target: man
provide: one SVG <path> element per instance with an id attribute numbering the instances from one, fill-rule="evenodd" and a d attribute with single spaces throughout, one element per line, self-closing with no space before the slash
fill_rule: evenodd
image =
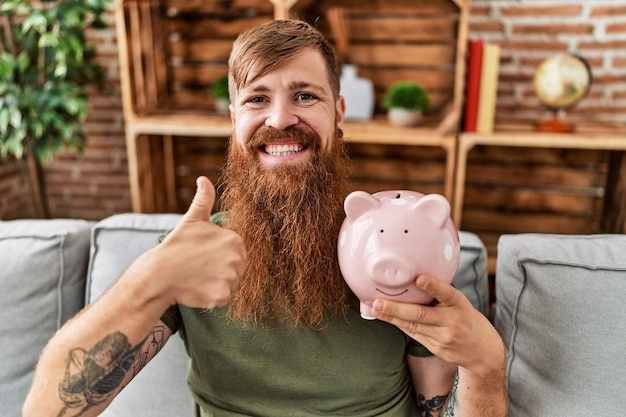
<path id="1" fill-rule="evenodd" d="M 336 257 L 336 237 L 343 217 L 342 202 L 346 193 L 347 163 L 341 134 L 345 104 L 339 93 L 339 68 L 330 46 L 317 31 L 304 22 L 278 20 L 243 32 L 233 46 L 230 62 L 231 117 L 234 129 L 225 170 L 224 216 L 215 220 L 224 227 L 209 223 L 215 193 L 209 180 L 201 176 L 195 198 L 178 226 L 160 244 L 137 259 L 108 291 L 60 330 L 43 351 L 23 415 L 96 416 L 144 365 L 158 350 L 175 331 L 184 339 L 191 360 L 189 384 L 201 416 L 265 415 L 270 416 L 340 415 L 345 416 L 414 416 L 414 399 L 422 416 L 503 416 L 507 412 L 504 385 L 504 348 L 496 331 L 459 291 L 428 276 L 416 277 L 416 285 L 439 300 L 435 307 L 376 300 L 373 311 L 379 320 L 370 321 L 359 318 L 358 303 L 341 278 Z"/>

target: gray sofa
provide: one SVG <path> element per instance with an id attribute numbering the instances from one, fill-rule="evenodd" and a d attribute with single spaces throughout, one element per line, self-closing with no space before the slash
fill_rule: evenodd
<path id="1" fill-rule="evenodd" d="M 623 317 L 626 294 L 626 236 L 566 237 L 522 235 L 502 237 L 499 248 L 495 323 L 509 346 L 508 385 L 512 417 L 553 416 L 626 416 L 619 391 L 626 381 L 622 357 L 626 349 Z M 135 257 L 155 244 L 158 236 L 176 225 L 180 218 L 178 214 L 120 214 L 95 223 L 78 220 L 21 220 L 0 222 L 0 347 L 3 357 L 0 361 L 0 409 L 5 417 L 19 416 L 38 356 L 46 342 L 60 326 L 83 306 L 99 297 Z M 117 417 L 184 417 L 193 415 L 193 404 L 186 385 L 187 359 L 183 344 L 178 337 L 173 337 L 162 351 L 116 399 L 103 415 Z M 476 235 L 461 231 L 461 261 L 455 284 L 483 314 L 489 314 L 485 248 Z"/>

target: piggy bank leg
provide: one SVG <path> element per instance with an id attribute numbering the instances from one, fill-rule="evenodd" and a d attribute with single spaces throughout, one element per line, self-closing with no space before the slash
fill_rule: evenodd
<path id="1" fill-rule="evenodd" d="M 370 320 L 374 320 L 377 319 L 373 316 L 372 311 L 372 302 L 360 302 L 360 314 L 363 319 Z"/>

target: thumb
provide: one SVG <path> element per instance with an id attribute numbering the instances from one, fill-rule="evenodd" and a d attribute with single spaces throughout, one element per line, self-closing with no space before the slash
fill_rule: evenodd
<path id="1" fill-rule="evenodd" d="M 425 275 L 420 275 L 416 280 L 416 285 L 419 289 L 433 297 L 440 303 L 447 304 L 454 304 L 458 302 L 455 289 L 450 285 L 443 282 L 431 276 Z"/>
<path id="2" fill-rule="evenodd" d="M 215 199 L 215 190 L 210 180 L 204 176 L 199 176 L 196 181 L 197 188 L 196 193 L 189 208 L 183 217 L 184 221 L 209 221 L 214 203 Z"/>

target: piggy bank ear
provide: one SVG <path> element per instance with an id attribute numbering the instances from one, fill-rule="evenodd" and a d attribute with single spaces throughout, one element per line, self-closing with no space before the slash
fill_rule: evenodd
<path id="1" fill-rule="evenodd" d="M 429 194 L 420 199 L 414 204 L 413 209 L 421 215 L 429 219 L 439 227 L 442 227 L 450 216 L 450 206 L 446 198 L 438 194 Z"/>
<path id="2" fill-rule="evenodd" d="M 352 221 L 369 211 L 380 207 L 380 201 L 378 200 L 368 193 L 363 191 L 354 191 L 347 196 L 344 202 L 344 210 L 348 219 Z"/>

